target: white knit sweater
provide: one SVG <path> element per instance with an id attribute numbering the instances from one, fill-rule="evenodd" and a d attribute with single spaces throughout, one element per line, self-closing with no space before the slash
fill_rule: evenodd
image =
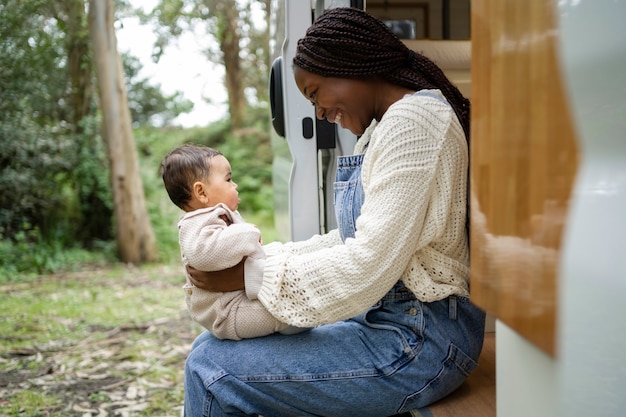
<path id="1" fill-rule="evenodd" d="M 468 161 L 468 149 L 462 128 L 452 108 L 436 98 L 414 95 L 405 97 L 392 105 L 378 123 L 373 121 L 358 142 L 354 153 L 362 153 L 367 148 L 362 167 L 362 180 L 365 198 L 356 226 L 356 235 L 342 243 L 337 230 L 321 236 L 317 235 L 306 241 L 283 244 L 270 244 L 265 247 L 267 259 L 246 271 L 247 292 L 258 292 L 258 298 L 275 317 L 295 326 L 313 326 L 349 318 L 359 314 L 382 298 L 400 278 L 420 301 L 430 302 L 442 299 L 450 295 L 468 295 L 469 257 L 466 229 L 466 192 Z M 436 89 L 430 92 L 441 95 Z"/>

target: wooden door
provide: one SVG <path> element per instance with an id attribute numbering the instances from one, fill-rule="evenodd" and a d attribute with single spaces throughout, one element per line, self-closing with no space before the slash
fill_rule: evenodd
<path id="1" fill-rule="evenodd" d="M 554 0 L 472 0 L 472 100 L 471 163 L 471 299 L 551 356 L 557 351 L 555 341 L 559 261 L 563 240 L 563 232 L 578 159 L 576 142 L 558 62 L 558 31 Z"/>

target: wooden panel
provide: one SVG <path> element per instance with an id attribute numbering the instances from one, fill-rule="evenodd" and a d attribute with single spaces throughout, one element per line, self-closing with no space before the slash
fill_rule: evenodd
<path id="1" fill-rule="evenodd" d="M 576 142 L 557 61 L 557 28 L 553 0 L 473 0 L 472 5 L 472 105 L 471 183 L 472 190 L 471 275 L 471 296 L 473 301 L 511 327 L 548 354 L 555 355 L 555 322 L 558 263 L 564 223 L 577 165 Z"/>

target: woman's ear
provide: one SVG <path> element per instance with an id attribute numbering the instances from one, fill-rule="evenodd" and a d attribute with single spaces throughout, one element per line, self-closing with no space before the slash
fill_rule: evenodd
<path id="1" fill-rule="evenodd" d="M 193 184 L 192 189 L 193 196 L 196 200 L 200 202 L 205 206 L 209 207 L 209 199 L 207 186 L 203 182 L 198 181 Z"/>

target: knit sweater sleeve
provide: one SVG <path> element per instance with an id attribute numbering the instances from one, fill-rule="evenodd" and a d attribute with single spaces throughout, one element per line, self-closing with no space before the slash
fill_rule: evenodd
<path id="1" fill-rule="evenodd" d="M 313 326 L 353 317 L 375 303 L 401 278 L 413 256 L 441 233 L 445 222 L 426 222 L 438 176 L 438 162 L 452 117 L 452 110 L 443 103 L 439 105 L 435 99 L 409 98 L 400 101 L 391 106 L 378 124 L 366 131 L 361 140 L 370 140 L 363 164 L 362 179 L 365 198 L 356 226 L 355 238 L 348 238 L 345 243 L 311 252 L 297 254 L 284 251 L 268 258 L 265 263 L 263 282 L 258 297 L 273 315 L 290 324 L 300 326 Z"/>
<path id="2" fill-rule="evenodd" d="M 293 255 L 298 254 L 310 253 L 325 248 L 329 248 L 342 243 L 338 230 L 335 229 L 325 234 L 319 235 L 315 235 L 308 239 L 303 241 L 282 243 L 278 242 L 273 242 L 264 246 L 263 249 L 267 257 L 288 253 Z M 245 287 L 246 295 L 253 300 L 258 298 L 258 294 L 263 283 L 263 274 L 265 266 L 265 259 L 255 259 L 250 257 L 246 259 L 244 270 Z"/>

